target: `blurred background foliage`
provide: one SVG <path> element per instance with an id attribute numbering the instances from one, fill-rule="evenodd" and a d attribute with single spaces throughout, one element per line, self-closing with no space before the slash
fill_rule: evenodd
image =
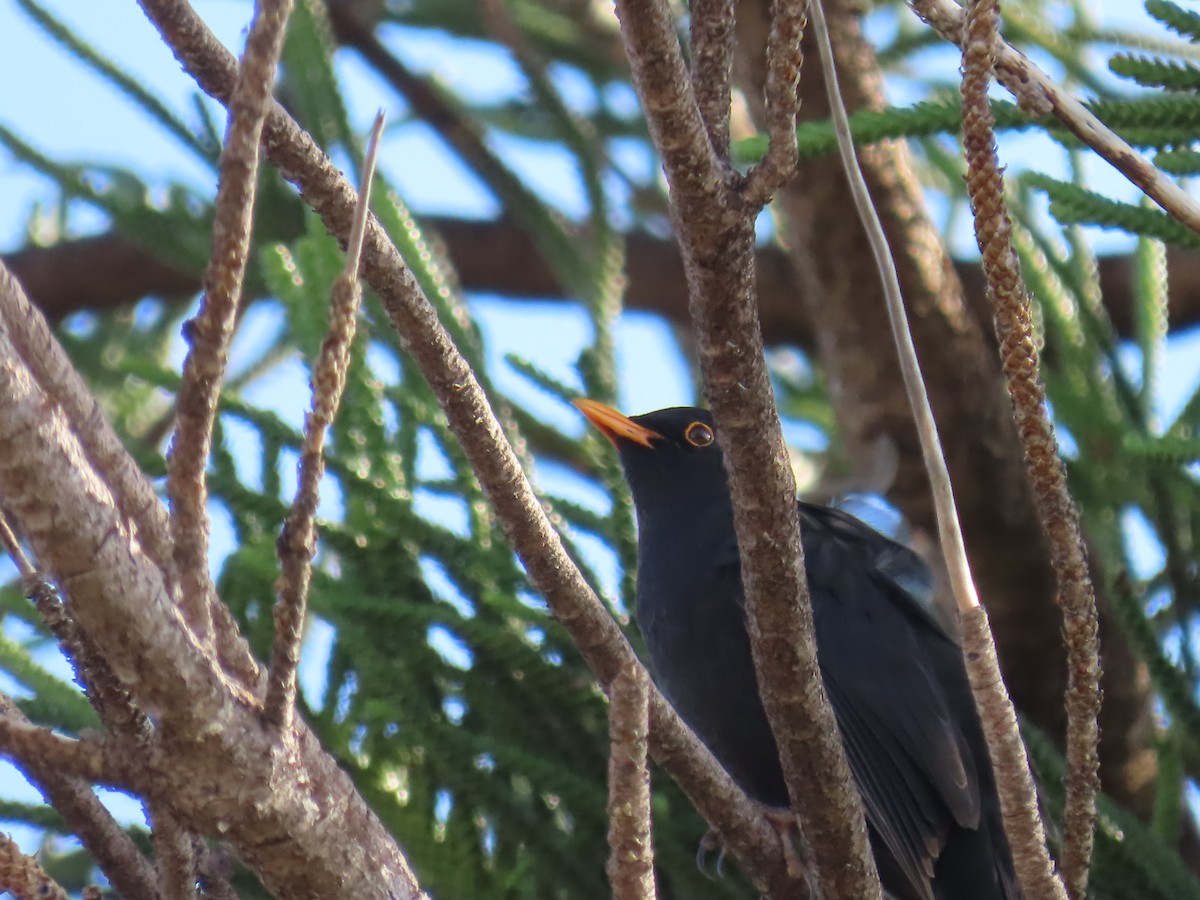
<path id="1" fill-rule="evenodd" d="M 342 411 L 333 429 L 304 678 L 308 719 L 409 854 L 423 886 L 435 897 L 583 898 L 604 896 L 606 717 L 603 700 L 565 635 L 531 591 L 432 397 L 370 296 Z M 424 123 L 491 197 L 505 227 L 522 230 L 588 326 L 590 338 L 572 371 L 549 371 L 535 358 L 490 356 L 437 228 L 384 177 L 374 207 L 486 386 L 528 468 L 553 489 L 545 494 L 574 554 L 627 625 L 636 547 L 630 505 L 610 449 L 571 420 L 565 401 L 580 394 L 618 402 L 614 329 L 621 313 L 626 239 L 666 233 L 666 198 L 631 87 L 610 5 L 577 0 L 297 1 L 284 54 L 278 96 L 342 167 L 354 172 L 362 148 L 332 59 L 356 53 L 391 92 L 392 130 Z M 996 108 L 1004 130 L 1029 132 L 1037 152 L 1003 159 L 1010 167 L 1019 243 L 1047 352 L 1044 373 L 1098 572 L 1157 693 L 1159 785 L 1152 822 L 1105 805 L 1091 893 L 1098 898 L 1200 897 L 1200 882 L 1171 850 L 1200 760 L 1197 537 L 1200 533 L 1200 392 L 1170 361 L 1171 350 L 1187 339 L 1167 320 L 1166 245 L 1199 250 L 1200 239 L 1160 211 L 1088 180 L 1095 169 L 1075 139 L 1001 101 Z M 340 250 L 290 187 L 269 167 L 263 173 L 247 293 L 211 469 L 214 510 L 225 548 L 215 561 L 220 591 L 262 659 L 268 656 L 276 571 L 275 538 L 292 494 L 300 435 L 296 422 L 251 399 L 255 385 L 272 384 L 298 412 L 307 403 L 303 367 L 316 357 Z M 198 278 L 206 258 L 223 119 L 204 98 L 176 109 L 123 70 L 118 47 L 93 47 L 36 0 L 3 0 L 18 6 L 97 79 L 125 96 L 213 175 L 214 186 L 146 180 L 138 171 L 57 157 L 32 143 L 0 112 L 0 140 L 12 164 L 41 173 L 57 187 L 56 202 L 28 210 L 28 243 L 51 246 L 83 237 L 75 215 L 82 205 L 97 213 L 88 230 L 112 233 L 182 273 Z M 1200 15 L 1164 0 L 1150 0 L 1145 9 L 1170 32 L 1142 33 L 1099 27 L 1085 2 L 1006 3 L 1006 31 L 1166 170 L 1185 178 L 1200 174 Z M 145 471 L 161 479 L 178 371 L 178 332 L 195 294 L 150 294 L 118 308 L 80 308 L 59 321 L 58 334 Z M 896 106 L 854 117 L 859 141 L 906 136 L 917 150 L 929 196 L 950 247 L 969 255 L 957 138 L 957 57 L 899 3 L 878 3 L 866 15 Z M 98 724 L 15 582 L 1 593 L 0 670 L 28 716 L 71 735 Z M 803 348 L 782 345 L 771 351 L 782 414 L 806 454 L 802 475 L 813 490 L 848 473 L 820 367 Z M 754 897 L 736 872 L 711 880 L 693 862 L 703 825 L 668 779 L 655 778 L 654 826 L 662 897 Z M 525 86 L 497 102 L 411 67 L 394 37 L 450 44 L 489 43 L 519 66 Z M 40 803 L 2 798 L 0 816 L 46 835 L 46 868 L 74 892 L 97 875 L 77 845 L 58 840 L 62 823 Z M 1099 225 L 1135 258 L 1133 334 L 1119 339 L 1099 288 L 1094 228 Z M 541 146 L 564 162 L 585 204 L 575 209 L 527 184 L 505 156 L 512 141 Z M 829 123 L 811 122 L 799 131 L 804 156 L 828 155 L 834 146 Z M 1050 810 L 1057 808 L 1055 751 L 1034 737 Z M 886 527 L 903 529 L 876 497 L 859 505 Z M 743 128 L 736 147 L 742 162 L 762 151 L 760 139 Z M 1177 382 L 1170 410 L 1160 401 L 1164 379 Z M 764 246 L 775 240 L 769 215 L 761 223 Z M 245 897 L 260 892 L 248 876 L 238 884 Z"/>

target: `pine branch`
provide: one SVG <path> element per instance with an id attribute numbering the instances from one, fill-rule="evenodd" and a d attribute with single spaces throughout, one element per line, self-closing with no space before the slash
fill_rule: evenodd
<path id="1" fill-rule="evenodd" d="M 197 316 L 189 322 L 184 331 L 189 347 L 183 370 L 183 380 L 176 402 L 176 429 L 169 458 L 167 489 L 171 504 L 171 533 L 175 571 L 167 574 L 179 580 L 181 610 L 202 643 L 213 639 L 213 607 L 217 602 L 208 573 L 209 522 L 207 511 L 206 468 L 211 448 L 211 433 L 245 275 L 258 173 L 259 148 L 264 120 L 270 106 L 277 62 L 293 0 L 258 0 L 234 89 L 215 206 L 212 253 L 205 277 L 205 290 Z"/>
<path id="2" fill-rule="evenodd" d="M 1043 115 L 1051 112 L 1078 138 L 1095 151 L 1161 207 L 1194 232 L 1200 233 L 1200 205 L 1176 183 L 1167 178 L 1077 100 L 1061 89 L 1043 72 L 1026 57 L 1002 41 L 997 55 L 996 72 L 998 81 L 1011 91 L 1021 107 L 1032 114 Z M 950 0 L 911 0 L 912 8 L 950 42 L 961 45 L 964 17 L 962 9 Z"/>
<path id="3" fill-rule="evenodd" d="M 325 469 L 324 448 L 326 433 L 336 416 L 345 388 L 362 293 L 358 275 L 363 239 L 370 210 L 370 193 L 384 120 L 382 112 L 376 118 L 366 154 L 344 269 L 333 285 L 328 330 L 312 375 L 312 406 L 306 417 L 297 488 L 292 510 L 278 539 L 281 575 L 274 615 L 275 634 L 263 713 L 287 742 L 291 739 L 294 716 L 297 670 L 316 539 L 315 515 L 319 499 L 319 485 Z"/>
<path id="4" fill-rule="evenodd" d="M 995 0 L 973 0 L 967 10 L 963 42 L 964 147 L 968 166 L 967 187 L 975 217 L 975 230 L 996 314 L 996 329 L 1001 345 L 1001 359 L 1041 523 L 1049 541 L 1059 589 L 1068 659 L 1066 820 L 1060 882 L 1053 873 L 1036 807 L 1036 798 L 1019 738 L 1006 746 L 1019 752 L 1011 759 L 992 752 L 999 773 L 1013 775 L 1000 796 L 1020 881 L 1028 897 L 1059 898 L 1064 886 L 1072 900 L 1084 900 L 1093 845 L 1096 796 L 1099 790 L 1098 719 L 1100 708 L 1100 671 L 1096 603 L 1076 508 L 1069 492 L 1038 371 L 1039 359 L 1033 338 L 1030 302 L 1011 237 L 1012 229 L 995 142 L 994 124 L 987 92 L 999 53 L 999 9 Z M 1016 732 L 1015 714 L 1007 713 L 1003 723 Z M 972 684 L 987 681 L 972 675 Z"/>
<path id="5" fill-rule="evenodd" d="M 34 857 L 23 854 L 14 840 L 6 834 L 0 833 L 0 892 L 7 892 L 19 900 L 26 898 L 38 898 L 38 900 L 69 900 L 69 895 L 54 879 L 49 876 Z"/>

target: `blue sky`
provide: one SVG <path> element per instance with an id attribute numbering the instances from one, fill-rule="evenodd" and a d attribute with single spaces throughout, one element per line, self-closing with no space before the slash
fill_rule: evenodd
<path id="1" fill-rule="evenodd" d="M 211 173 L 145 117 L 132 103 L 90 75 L 31 23 L 13 0 L 0 0 L 0 84 L 7 85 L 0 123 L 59 161 L 100 163 L 129 168 L 153 186 L 179 180 L 199 190 L 211 190 Z M 575 382 L 574 363 L 588 339 L 588 322 L 576 309 L 554 302 L 513 304 L 491 297 L 476 297 L 472 309 L 485 334 L 499 382 L 534 411 L 578 434 L 584 424 L 559 402 L 544 395 L 499 364 L 507 352 L 525 356 L 564 381 Z M 46 0 L 45 5 L 71 23 L 88 41 L 140 79 L 190 121 L 195 90 L 134 2 Z M 410 206 L 419 212 L 486 218 L 498 212 L 493 200 L 472 175 L 441 149 L 433 135 L 422 126 L 403 125 L 388 130 L 380 165 Z M 669 328 L 649 315 L 628 314 L 618 330 L 621 405 L 633 412 L 693 402 L 691 380 Z M 388 34 L 413 68 L 430 72 L 481 99 L 501 99 L 523 89 L 519 73 L 508 59 L 481 44 L 461 46 L 422 33 L 393 29 Z M 496 147 L 528 183 L 570 215 L 583 207 L 580 189 L 570 163 L 552 150 L 527 142 L 501 140 Z M 0 252 L 21 245 L 30 209 L 54 199 L 53 186 L 0 152 Z M 400 119 L 392 93 L 351 54 L 342 54 L 336 64 L 349 93 L 351 118 L 364 134 L 380 105 Z M 1172 343 L 1158 406 L 1167 417 L 1191 394 L 1200 375 L 1200 339 L 1194 334 Z M 247 394 L 249 399 L 275 409 L 289 421 L 300 422 L 305 401 L 303 369 L 289 365 Z M 196 0 L 195 5 L 225 43 L 237 52 L 249 13 L 249 3 L 233 0 Z M 1007 160 L 1062 158 L 1057 148 L 1037 136 L 1005 136 L 1000 153 Z M 1111 0 L 1102 7 L 1107 22 L 1150 27 L 1138 3 Z M 1092 167 L 1099 189 L 1129 199 L 1134 191 L 1099 162 Z M 549 470 L 541 473 L 542 483 L 553 491 L 587 497 L 578 482 Z M 0 792 L 31 798 L 11 769 L 0 768 Z M 72 213 L 77 226 L 85 230 L 103 227 L 100 217 L 82 207 Z M 1141 541 L 1139 557 L 1150 560 L 1158 549 L 1131 525 L 1131 541 Z M 957 251 L 973 252 L 969 231 L 953 235 Z M 1124 239 L 1100 234 L 1098 244 L 1105 249 L 1121 249 Z M 570 101 L 584 102 L 566 74 L 562 85 Z M 954 58 L 941 53 L 932 64 L 955 68 Z M 872 27 L 884 32 L 890 24 L 883 16 Z M 903 101 L 906 86 L 897 83 L 894 97 Z M 650 160 L 629 159 L 628 165 L 651 166 Z"/>

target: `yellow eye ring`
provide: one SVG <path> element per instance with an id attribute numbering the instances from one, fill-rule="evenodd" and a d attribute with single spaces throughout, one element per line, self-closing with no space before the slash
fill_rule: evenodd
<path id="1" fill-rule="evenodd" d="M 697 448 L 703 448 L 712 444 L 714 440 L 714 434 L 710 426 L 703 422 L 698 421 L 692 423 L 685 428 L 684 436 L 688 443 Z"/>

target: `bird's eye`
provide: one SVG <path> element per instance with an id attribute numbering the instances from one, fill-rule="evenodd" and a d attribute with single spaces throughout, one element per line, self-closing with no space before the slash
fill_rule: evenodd
<path id="1" fill-rule="evenodd" d="M 714 439 L 714 434 L 711 428 L 703 422 L 693 422 L 685 429 L 684 436 L 688 443 L 697 448 L 703 448 L 712 444 Z"/>

